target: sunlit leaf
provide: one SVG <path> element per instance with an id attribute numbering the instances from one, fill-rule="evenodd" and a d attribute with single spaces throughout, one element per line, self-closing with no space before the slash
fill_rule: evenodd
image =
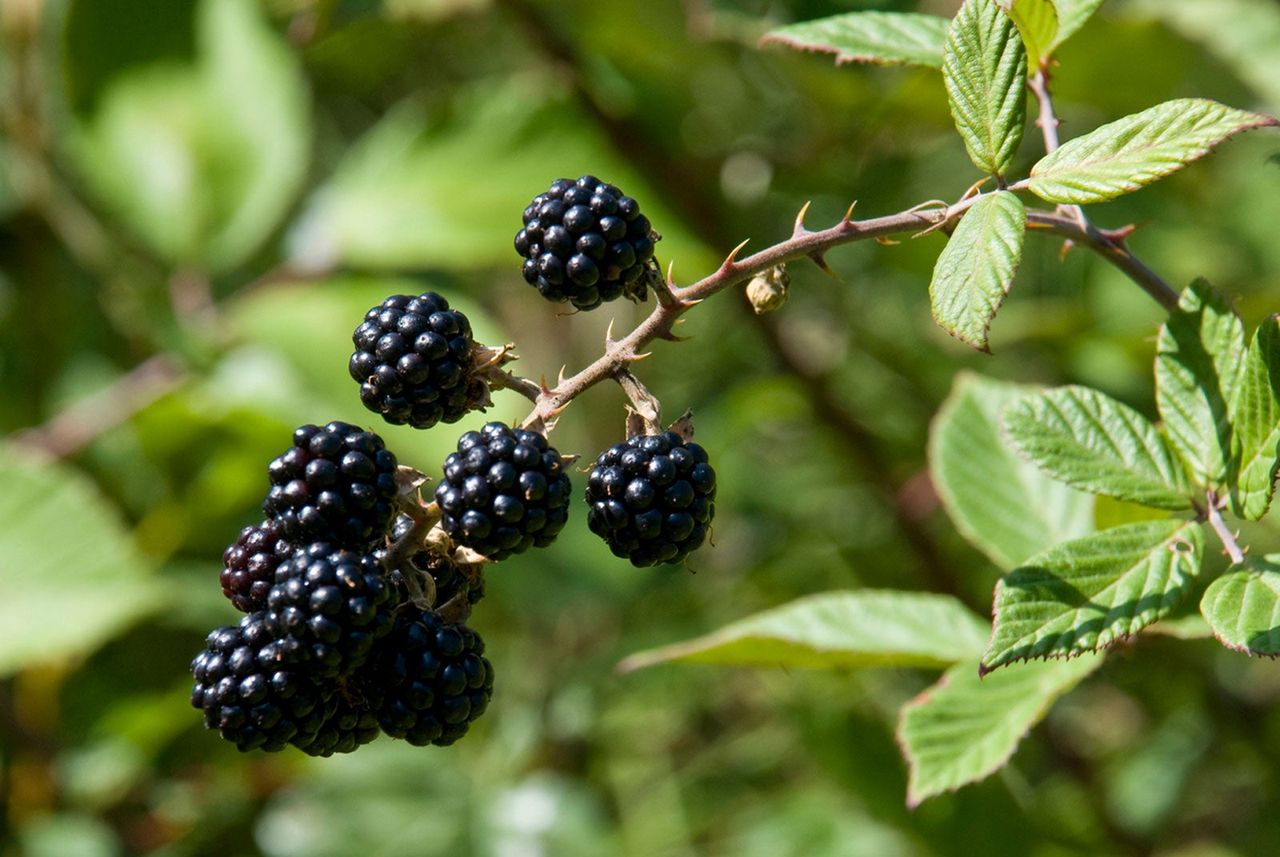
<path id="1" fill-rule="evenodd" d="M 1242 322 L 1224 296 L 1203 279 L 1198 279 L 1184 291 L 1177 309 L 1171 313 L 1158 336 L 1155 369 L 1157 405 L 1172 444 L 1190 467 L 1193 475 L 1210 484 L 1220 484 L 1226 475 L 1231 455 L 1232 432 L 1230 410 L 1245 358 L 1245 340 Z"/>
<path id="2" fill-rule="evenodd" d="M 1235 566 L 1209 586 L 1201 600 L 1201 611 L 1219 641 L 1229 648 L 1251 654 L 1280 657 L 1280 553 L 1264 557 L 1247 557 L 1243 567 Z"/>
<path id="3" fill-rule="evenodd" d="M 1018 27 L 1027 53 L 1028 66 L 1035 69 L 1050 55 L 1055 44 L 1058 31 L 1058 17 L 1054 3 L 1049 0 L 1002 0 L 1001 4 Z"/>
<path id="4" fill-rule="evenodd" d="M 1160 508 L 1181 509 L 1190 507 L 1191 486 L 1183 464 L 1151 422 L 1127 405 L 1088 387 L 1065 386 L 1019 400 L 1005 409 L 1003 423 L 1010 438 L 1027 457 L 1052 476 L 1076 488 Z"/>
<path id="5" fill-rule="evenodd" d="M 980 170 L 1001 176 L 1009 169 L 1021 139 L 1025 122 L 1027 57 L 1022 40 L 1014 23 L 993 0 L 966 0 L 950 26 L 944 48 L 943 73 L 953 119 L 973 162 Z"/>
<path id="6" fill-rule="evenodd" d="M 834 54 L 837 63 L 853 62 L 887 64 L 911 64 L 941 68 L 944 42 L 949 20 L 938 16 L 914 13 L 900 13 L 867 11 L 848 13 L 790 25 L 773 30 L 761 38 L 764 44 L 776 43 L 796 49 Z"/>
<path id="7" fill-rule="evenodd" d="M 931 428 L 929 444 L 930 472 L 942 502 L 959 532 L 1003 569 L 1011 569 L 1031 555 L 1060 541 L 1092 531 L 1092 497 L 1056 481 L 1019 455 L 1003 438 L 999 420 L 1000 411 L 1009 403 L 1034 392 L 1035 388 L 987 379 L 968 373 L 959 373 L 951 393 L 938 412 Z"/>
<path id="8" fill-rule="evenodd" d="M 1058 27 L 1053 46 L 1055 48 L 1060 45 L 1083 26 L 1102 4 L 1104 0 L 1053 0 L 1057 13 Z"/>
<path id="9" fill-rule="evenodd" d="M 121 73 L 102 94 L 100 104 L 67 138 L 68 153 L 94 194 L 157 253 L 174 263 L 217 271 L 234 266 L 266 240 L 291 203 L 305 175 L 310 153 L 308 96 L 299 64 L 251 0 L 202 0 L 196 18 L 197 57 L 193 64 L 158 58 Z"/>
<path id="10" fill-rule="evenodd" d="M 0 515 L 6 523 L 0 530 L 0 676 L 30 665 L 85 654 L 163 604 L 164 591 L 145 560 L 135 552 L 128 534 L 107 501 L 82 474 L 66 466 L 28 458 L 13 448 L 0 446 Z"/>
<path id="11" fill-rule="evenodd" d="M 990 324 L 1008 292 L 1021 257 L 1025 233 L 1026 212 L 1021 200 L 1012 193 L 994 192 L 979 199 L 961 219 L 936 263 L 930 286 L 931 305 L 934 319 L 947 332 L 979 350 L 987 351 Z"/>
<path id="12" fill-rule="evenodd" d="M 1167 614 L 1183 599 L 1189 580 L 1198 572 L 1204 539 L 1199 524 L 1190 521 L 1164 520 L 1126 525 L 1066 542 L 1035 556 L 1000 580 L 995 593 L 993 634 L 981 664 L 984 672 L 1016 661 L 1042 657 L 1067 657 L 1102 648 L 1133 634 Z"/>
<path id="13" fill-rule="evenodd" d="M 1247 354 L 1234 401 L 1231 406 L 1231 422 L 1236 455 L 1233 462 L 1237 469 L 1232 487 L 1232 504 L 1237 514 L 1248 520 L 1259 520 L 1267 511 L 1274 491 L 1280 453 L 1280 315 L 1273 315 L 1263 322 L 1256 332 Z"/>
<path id="14" fill-rule="evenodd" d="M 1180 99 L 1164 103 L 1100 127 L 1083 136 L 1070 140 L 1040 160 L 1031 170 L 1030 190 L 1048 202 L 1086 204 L 1101 202 L 1144 187 L 1208 154 L 1214 147 L 1239 132 L 1277 124 L 1276 118 L 1238 110 L 1204 99 Z"/>
<path id="15" fill-rule="evenodd" d="M 899 666 L 940 667 L 971 658 L 982 649 L 988 630 L 988 624 L 951 596 L 893 591 L 828 592 L 809 596 L 735 622 L 700 638 L 631 655 L 618 666 L 623 672 L 667 662 L 686 662 L 749 666 L 835 668 Z"/>
<path id="16" fill-rule="evenodd" d="M 963 663 L 949 669 L 940 680 L 901 709 L 896 735 L 909 767 L 907 804 L 914 807 L 927 799 L 980 780 L 1004 766 L 1028 731 L 1043 718 L 1054 702 L 1100 665 L 1104 658 L 1093 654 L 1072 660 L 1025 664 L 980 678 L 974 663 Z"/>

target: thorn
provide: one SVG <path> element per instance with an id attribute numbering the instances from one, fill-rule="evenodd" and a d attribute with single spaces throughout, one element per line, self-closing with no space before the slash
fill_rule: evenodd
<path id="1" fill-rule="evenodd" d="M 615 319 L 611 318 L 608 324 L 605 336 L 605 347 L 606 351 L 610 350 L 616 343 L 616 341 L 613 337 L 613 330 Z"/>
<path id="2" fill-rule="evenodd" d="M 852 223 L 852 215 L 857 204 L 857 200 L 854 200 L 847 209 L 839 224 L 842 227 Z"/>
<path id="3" fill-rule="evenodd" d="M 839 276 L 829 267 L 822 252 L 816 252 L 809 254 L 809 258 L 826 274 L 836 280 L 836 282 L 842 282 Z"/>
<path id="4" fill-rule="evenodd" d="M 887 236 L 877 236 L 874 240 L 878 243 L 884 246 L 895 246 L 901 244 L 899 240 L 891 238 Z"/>
<path id="5" fill-rule="evenodd" d="M 565 382 L 566 376 L 567 364 L 563 364 L 560 368 L 558 372 L 558 384 Z"/>
<path id="6" fill-rule="evenodd" d="M 630 355 L 625 358 L 628 363 L 639 362 L 652 356 L 652 352 L 645 352 L 642 353 Z"/>
<path id="7" fill-rule="evenodd" d="M 912 213 L 920 212 L 932 208 L 940 208 L 944 210 L 950 207 L 946 201 L 938 199 L 930 199 L 922 202 L 908 209 L 907 212 Z"/>
<path id="8" fill-rule="evenodd" d="M 738 255 L 747 245 L 750 239 L 746 239 L 734 248 L 725 259 L 720 268 L 721 271 L 725 271 L 731 268 L 735 262 Z"/>
<path id="9" fill-rule="evenodd" d="M 657 338 L 674 342 L 681 342 L 686 341 L 692 338 L 691 336 L 686 336 L 678 335 L 670 331 L 664 331 L 664 332 L 657 334 Z"/>
<path id="10" fill-rule="evenodd" d="M 1099 230 L 1103 236 L 1114 243 L 1123 245 L 1130 236 L 1136 232 L 1139 227 L 1137 224 L 1131 223 L 1117 229 Z"/>
<path id="11" fill-rule="evenodd" d="M 674 260 L 670 260 L 668 265 L 667 276 L 667 284 L 669 288 L 675 288 L 676 286 L 673 276 Z"/>
<path id="12" fill-rule="evenodd" d="M 1058 254 L 1060 262 L 1065 260 L 1070 251 L 1076 246 L 1073 241 L 1069 239 L 1065 239 L 1062 243 Z"/>
<path id="13" fill-rule="evenodd" d="M 990 180 L 991 176 L 985 176 L 970 186 L 962 196 L 961 201 L 966 200 L 978 193 L 983 186 Z"/>
<path id="14" fill-rule="evenodd" d="M 795 238 L 810 233 L 804 224 L 804 219 L 812 201 L 806 201 L 799 211 L 795 218 L 792 237 Z"/>

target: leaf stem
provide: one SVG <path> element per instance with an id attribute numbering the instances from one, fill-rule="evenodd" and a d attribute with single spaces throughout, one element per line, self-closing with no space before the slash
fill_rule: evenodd
<path id="1" fill-rule="evenodd" d="M 1223 545 L 1226 553 L 1234 565 L 1242 565 L 1245 561 L 1245 556 L 1243 551 L 1236 540 L 1235 534 L 1230 531 L 1222 517 L 1220 511 L 1223 503 L 1212 490 L 1207 493 L 1207 507 L 1205 513 L 1208 522 Z"/>

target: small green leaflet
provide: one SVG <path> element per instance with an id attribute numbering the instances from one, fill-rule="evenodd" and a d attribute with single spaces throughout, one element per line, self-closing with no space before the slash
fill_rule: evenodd
<path id="1" fill-rule="evenodd" d="M 1098 391 L 1080 386 L 1065 386 L 1017 401 L 1006 408 L 1002 417 L 1007 434 L 1023 454 L 1051 476 L 1073 487 L 1149 506 L 1175 510 L 1190 508 L 1191 485 L 1183 464 L 1151 422 L 1130 407 Z"/>
<path id="2" fill-rule="evenodd" d="M 1053 46 L 1054 50 L 1083 26 L 1102 4 L 1103 0 L 1054 0 L 1058 19 L 1058 29 Z"/>
<path id="3" fill-rule="evenodd" d="M 1050 58 L 1058 31 L 1058 15 L 1052 0 L 1001 0 L 1001 5 L 1016 25 L 1022 37 L 1027 56 L 1028 66 L 1035 69 Z"/>
<path id="4" fill-rule="evenodd" d="M 1182 293 L 1178 309 L 1174 311 L 1159 332 L 1155 366 L 1156 402 L 1172 444 L 1190 467 L 1193 475 L 1210 485 L 1219 485 L 1224 481 L 1231 458 L 1231 426 L 1229 414 L 1245 356 L 1244 326 L 1224 297 L 1205 280 L 1198 279 Z"/>
<path id="5" fill-rule="evenodd" d="M 973 163 L 982 171 L 1001 176 L 1009 169 L 1021 139 L 1025 122 L 1027 58 L 1023 43 L 1013 22 L 993 0 L 966 0 L 949 27 L 943 55 L 943 74 L 953 119 Z"/>
<path id="6" fill-rule="evenodd" d="M 989 351 L 989 328 L 1010 287 L 1021 257 L 1025 233 L 1026 212 L 1021 200 L 1012 193 L 997 190 L 980 198 L 963 216 L 936 262 L 930 286 L 931 307 L 935 321 L 951 335 L 982 351 Z"/>
<path id="7" fill-rule="evenodd" d="M 761 40 L 761 44 L 779 44 L 796 49 L 834 54 L 837 64 L 850 62 L 888 64 L 911 64 L 941 69 L 943 61 L 943 45 L 950 20 L 938 16 L 914 13 L 868 12 L 848 13 L 782 27 L 767 33 Z"/>
<path id="8" fill-rule="evenodd" d="M 988 624 L 951 596 L 908 592 L 864 590 L 848 592 L 831 592 L 809 596 L 734 622 L 712 633 L 687 641 L 631 655 L 618 665 L 623 673 L 669 661 L 745 666 L 814 668 L 893 667 L 944 667 L 980 654 L 988 632 Z"/>
<path id="9" fill-rule="evenodd" d="M 1203 542 L 1201 526 L 1193 521 L 1161 520 L 1120 526 L 1055 546 L 1034 557 L 1001 579 L 995 590 L 993 634 L 980 668 L 985 673 L 1016 661 L 1040 657 L 1069 657 L 1102 648 L 1137 632 L 1170 612 L 1184 596 L 1189 580 L 1198 572 Z"/>
<path id="10" fill-rule="evenodd" d="M 1026 664 L 981 678 L 972 663 L 962 663 L 948 670 L 938 682 L 901 708 L 896 737 L 909 766 L 907 805 L 913 808 L 929 798 L 983 779 L 1005 765 L 1026 733 L 1045 716 L 1053 703 L 1104 662 L 1102 656 L 1089 655 L 1073 660 Z"/>
<path id="11" fill-rule="evenodd" d="M 1202 598 L 1200 610 L 1219 641 L 1226 647 L 1253 655 L 1280 656 L 1280 553 L 1263 557 L 1247 557 L 1243 567 L 1236 566 L 1210 585 Z"/>
<path id="12" fill-rule="evenodd" d="M 1234 513 L 1248 520 L 1258 520 L 1265 514 L 1271 502 L 1277 475 L 1277 457 L 1280 453 L 1280 315 L 1272 315 L 1259 327 L 1249 348 L 1231 412 L 1236 454 L 1233 465 L 1237 468 L 1232 489 L 1232 501 Z"/>
<path id="13" fill-rule="evenodd" d="M 1009 403 L 1033 392 L 1036 388 L 988 379 L 962 371 L 931 425 L 929 444 L 930 476 L 957 531 L 1002 569 L 1011 569 L 1031 555 L 1062 540 L 1085 534 L 1093 530 L 1093 498 L 1050 478 L 1031 463 L 1024 460 L 1002 437 L 998 414 Z"/>
<path id="14" fill-rule="evenodd" d="M 1269 116 L 1238 110 L 1204 99 L 1181 99 L 1170 101 L 1100 127 L 1083 136 L 1067 142 L 1032 166 L 1029 189 L 1045 200 L 1057 203 L 1088 204 L 1109 200 L 1145 186 L 1208 154 L 1215 146 L 1239 132 L 1277 124 L 1277 120 Z"/>

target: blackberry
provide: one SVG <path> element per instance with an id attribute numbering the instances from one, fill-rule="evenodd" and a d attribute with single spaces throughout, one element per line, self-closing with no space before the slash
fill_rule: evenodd
<path id="1" fill-rule="evenodd" d="M 651 270 L 656 236 L 635 199 L 624 195 L 617 187 L 588 174 L 576 180 L 557 179 L 548 190 L 535 197 L 523 213 L 523 226 L 514 237 L 515 250 L 524 258 L 523 277 L 547 299 L 559 302 L 570 301 L 577 309 L 588 310 L 624 295 L 639 302 L 645 300 L 647 272 Z"/>
<path id="2" fill-rule="evenodd" d="M 418 746 L 451 744 L 467 732 L 472 722 L 485 711 L 492 693 L 494 674 L 491 664 L 483 657 L 484 643 L 478 634 L 461 624 L 450 624 L 433 611 L 409 607 L 398 615 L 393 632 L 379 645 L 371 662 L 357 679 L 361 684 L 372 688 L 370 699 L 376 697 L 377 721 L 385 733 Z"/>
<path id="3" fill-rule="evenodd" d="M 367 708 L 363 699 L 347 697 L 344 687 L 335 692 L 335 706 L 332 712 L 300 748 L 309 755 L 327 757 L 337 753 L 349 753 L 377 738 L 380 732 L 376 714 Z"/>
<path id="4" fill-rule="evenodd" d="M 274 582 L 275 571 L 278 565 L 292 554 L 296 547 L 283 538 L 281 523 L 277 520 L 269 519 L 255 526 L 247 526 L 241 532 L 235 543 L 228 547 L 223 555 L 224 567 L 220 575 L 221 589 L 236 609 L 246 613 L 265 610 L 267 601 L 267 595 Z"/>
<path id="5" fill-rule="evenodd" d="M 331 694 L 306 671 L 295 648 L 274 639 L 267 627 L 264 613 L 246 614 L 237 626 L 221 627 L 208 635 L 206 647 L 191 663 L 195 681 L 190 702 L 203 711 L 205 728 L 214 729 L 243 752 L 253 749 L 279 751 L 288 743 L 307 744 L 335 709 Z"/>
<path id="6" fill-rule="evenodd" d="M 374 556 L 338 549 L 326 543 L 313 543 L 297 551 L 277 568 L 276 581 L 268 596 L 267 627 L 278 640 L 294 645 L 306 654 L 306 665 L 316 676 L 329 677 L 349 674 L 365 661 L 375 641 L 387 634 L 392 624 L 392 590 L 384 568 Z"/>
<path id="7" fill-rule="evenodd" d="M 559 453 L 538 433 L 509 427 L 502 423 L 490 422 L 479 431 L 468 431 L 459 438 L 456 452 L 449 455 L 444 462 L 444 477 L 434 493 L 442 511 L 441 527 L 455 541 L 495 561 L 529 549 L 549 545 L 567 522 L 570 483 Z"/>
<path id="8" fill-rule="evenodd" d="M 346 423 L 334 421 L 323 427 L 305 425 L 294 431 L 292 447 L 270 462 L 269 475 L 272 487 L 262 507 L 268 517 L 278 519 L 284 537 L 297 545 L 326 540 L 345 548 L 367 548 L 384 537 L 391 520 L 393 503 L 397 493 L 396 459 L 377 434 Z"/>
<path id="9" fill-rule="evenodd" d="M 348 361 L 351 377 L 361 384 L 360 397 L 365 406 L 393 424 L 409 424 L 422 430 L 441 422 L 453 423 L 472 410 L 488 405 L 488 387 L 483 379 L 473 375 L 473 343 L 470 323 L 464 314 L 451 308 L 440 295 L 427 291 L 418 296 L 393 295 L 368 311 L 352 337 L 356 349 Z"/>
<path id="10" fill-rule="evenodd" d="M 705 450 L 696 443 L 684 441 L 673 432 L 633 437 L 602 452 L 589 474 L 586 494 L 589 528 L 604 539 L 615 555 L 629 559 L 636 567 L 679 562 L 703 543 L 714 513 L 715 475 Z"/>
<path id="11" fill-rule="evenodd" d="M 465 591 L 467 603 L 474 605 L 484 597 L 484 581 L 476 566 L 460 564 L 449 557 L 424 549 L 413 554 L 409 560 L 410 565 L 419 572 L 430 575 L 435 585 L 435 605 L 444 605 Z M 393 524 L 391 535 L 393 541 L 400 539 L 413 524 L 408 516 L 401 515 Z M 400 569 L 393 569 L 390 578 L 402 594 L 401 601 L 405 598 L 406 589 Z"/>

